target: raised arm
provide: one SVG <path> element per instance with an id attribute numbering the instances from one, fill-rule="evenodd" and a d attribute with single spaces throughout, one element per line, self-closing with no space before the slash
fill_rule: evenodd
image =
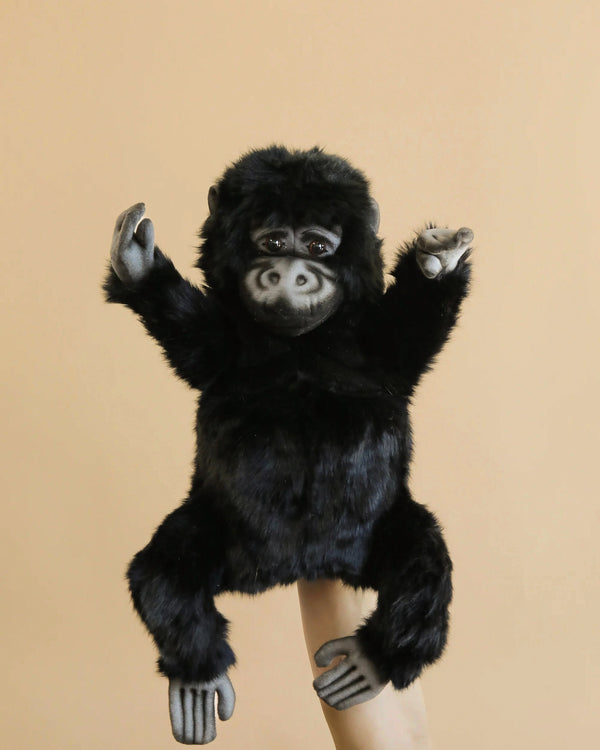
<path id="1" fill-rule="evenodd" d="M 201 389 L 218 372 L 225 367 L 226 349 L 226 325 L 218 310 L 200 290 L 182 277 L 171 262 L 154 244 L 154 230 L 151 220 L 142 218 L 145 211 L 144 203 L 138 203 L 125 211 L 117 218 L 111 248 L 111 267 L 103 284 L 107 301 L 125 304 L 139 316 L 149 334 L 161 345 L 167 359 L 178 375 L 193 387 Z"/>
<path id="2" fill-rule="evenodd" d="M 387 290 L 382 301 L 380 324 L 389 363 L 400 371 L 410 387 L 414 387 L 445 343 L 457 319 L 461 303 L 468 291 L 470 268 L 468 261 L 468 251 L 473 238 L 473 232 L 465 227 L 457 231 L 432 227 L 425 230 L 400 255 L 392 272 L 395 281 Z"/>

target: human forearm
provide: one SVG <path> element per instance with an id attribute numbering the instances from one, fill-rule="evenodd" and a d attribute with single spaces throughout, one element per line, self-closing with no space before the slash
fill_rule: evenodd
<path id="1" fill-rule="evenodd" d="M 415 681 L 409 688 L 396 692 L 389 684 L 376 698 L 343 711 L 336 711 L 321 701 L 322 708 L 337 750 L 429 750 L 430 744 L 428 735 L 424 703 L 419 682 Z M 339 581 L 322 580 L 314 582 L 298 581 L 298 589 L 305 639 L 314 677 L 325 671 L 315 665 L 313 655 L 320 646 L 327 641 L 352 634 L 375 603 L 372 595 L 356 591 L 344 585 Z"/>

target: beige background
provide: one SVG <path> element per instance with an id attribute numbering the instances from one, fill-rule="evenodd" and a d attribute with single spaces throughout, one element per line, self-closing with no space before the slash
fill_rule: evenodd
<path id="1" fill-rule="evenodd" d="M 409 1 L 197 2 L 54 2 L 3 0 L 0 9 L 2 175 L 1 226 L 4 522 L 2 530 L 1 745 L 12 750 L 130 750 L 174 747 L 168 723 L 165 682 L 153 673 L 154 649 L 131 610 L 123 580 L 126 562 L 186 492 L 190 472 L 194 395 L 173 377 L 131 313 L 102 303 L 99 289 L 115 216 L 131 203 L 144 199 L 156 226 L 158 242 L 191 278 L 196 230 L 206 216 L 206 189 L 227 163 L 248 148 L 278 141 L 303 148 L 318 143 L 351 159 L 369 175 L 381 207 L 387 257 L 427 219 L 475 228 L 477 248 L 474 288 L 454 339 L 420 389 L 414 410 L 416 447 L 412 489 L 441 517 L 456 565 L 452 637 L 446 656 L 423 680 L 432 734 L 439 750 L 591 747 L 600 729 L 598 554 L 598 315 L 600 8 L 596 0 Z M 234 676 L 239 701 L 235 717 L 220 730 L 219 748 L 330 748 L 330 740 L 310 683 L 295 594 L 292 588 L 255 599 L 224 600 L 240 662 Z"/>

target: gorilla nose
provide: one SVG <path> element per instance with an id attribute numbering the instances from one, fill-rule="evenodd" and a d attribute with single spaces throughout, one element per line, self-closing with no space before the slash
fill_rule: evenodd
<path id="1" fill-rule="evenodd" d="M 280 274 L 276 271 L 272 271 L 267 274 L 267 279 L 268 283 L 272 286 L 276 286 L 280 282 L 281 278 Z"/>

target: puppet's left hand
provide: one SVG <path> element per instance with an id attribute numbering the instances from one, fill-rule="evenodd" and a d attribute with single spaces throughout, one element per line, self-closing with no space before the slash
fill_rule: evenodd
<path id="1" fill-rule="evenodd" d="M 432 279 L 450 272 L 455 269 L 460 259 L 468 249 L 473 239 L 474 235 L 471 229 L 464 227 L 457 231 L 443 228 L 431 228 L 421 232 L 417 240 L 417 261 L 421 270 L 426 277 Z"/>
<path id="2" fill-rule="evenodd" d="M 315 663 L 320 667 L 326 667 L 336 657 L 341 656 L 345 657 L 340 663 L 320 675 L 314 680 L 313 685 L 318 695 L 322 700 L 335 709 L 342 710 L 367 701 L 373 698 L 381 692 L 387 683 L 380 678 L 372 662 L 364 653 L 356 635 L 327 641 L 315 654 Z"/>
<path id="3" fill-rule="evenodd" d="M 228 720 L 232 715 L 235 705 L 235 693 L 228 675 L 224 673 L 213 680 L 205 682 L 185 682 L 180 679 L 170 679 L 169 684 L 169 706 L 172 729 L 174 737 L 178 742 L 185 744 L 208 744 L 216 738 L 215 697 L 218 696 L 218 716 L 223 721 Z"/>

